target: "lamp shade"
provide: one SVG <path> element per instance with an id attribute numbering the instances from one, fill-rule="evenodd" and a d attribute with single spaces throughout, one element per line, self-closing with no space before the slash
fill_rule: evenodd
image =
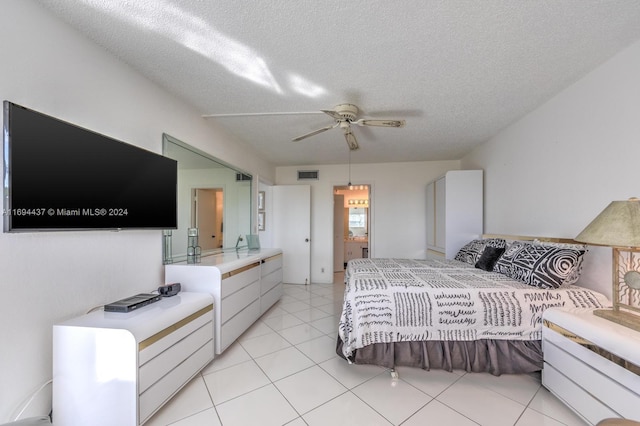
<path id="1" fill-rule="evenodd" d="M 590 244 L 617 247 L 640 247 L 640 199 L 636 198 L 631 198 L 626 201 L 612 201 L 574 240 Z"/>

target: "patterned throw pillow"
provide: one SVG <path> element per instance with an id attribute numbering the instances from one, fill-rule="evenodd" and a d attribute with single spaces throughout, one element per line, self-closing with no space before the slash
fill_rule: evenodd
<path id="1" fill-rule="evenodd" d="M 483 253 L 486 247 L 505 248 L 506 244 L 504 239 L 491 238 L 493 239 L 476 239 L 471 241 L 461 248 L 453 259 L 467 263 L 471 265 L 475 265 Z"/>
<path id="2" fill-rule="evenodd" d="M 493 272 L 497 272 L 505 275 L 511 277 L 511 272 L 512 260 L 516 253 L 521 250 L 526 243 L 518 241 L 513 241 L 507 245 L 505 251 L 502 255 L 498 260 L 494 266 Z"/>
<path id="3" fill-rule="evenodd" d="M 586 244 L 577 244 L 554 242 L 541 241 L 536 238 L 533 242 L 534 245 L 540 245 L 561 248 L 568 249 L 572 249 L 585 252 L 585 255 L 588 250 Z M 582 272 L 583 266 L 583 262 L 584 256 L 580 256 L 576 266 L 562 284 L 562 286 L 574 284 L 578 281 Z"/>
<path id="4" fill-rule="evenodd" d="M 515 250 L 508 249 L 498 262 L 494 271 L 497 271 L 498 265 L 509 252 L 510 268 L 510 273 L 505 274 L 514 279 L 519 280 L 527 284 L 540 288 L 558 288 L 564 284 L 567 279 L 571 276 L 585 252 L 584 250 L 567 249 L 555 247 L 523 243 L 519 243 Z"/>

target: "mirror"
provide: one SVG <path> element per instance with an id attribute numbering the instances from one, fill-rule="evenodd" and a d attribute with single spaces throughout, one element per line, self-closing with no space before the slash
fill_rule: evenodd
<path id="1" fill-rule="evenodd" d="M 348 207 L 348 223 L 349 227 L 348 234 L 350 238 L 360 238 L 365 239 L 368 235 L 368 208 L 360 207 Z"/>
<path id="2" fill-rule="evenodd" d="M 163 231 L 163 263 L 173 263 L 187 260 L 188 229 L 198 228 L 198 245 L 201 249 L 201 256 L 218 253 L 228 249 L 247 248 L 245 236 L 251 233 L 251 211 L 252 177 L 193 147 L 167 134 L 163 134 L 163 155 L 178 161 L 178 229 Z"/>

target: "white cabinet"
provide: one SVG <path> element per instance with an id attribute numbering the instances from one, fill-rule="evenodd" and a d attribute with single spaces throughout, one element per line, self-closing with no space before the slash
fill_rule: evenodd
<path id="1" fill-rule="evenodd" d="M 605 418 L 618 417 L 640 421 L 640 340 L 640 333 L 594 315 L 591 310 L 549 308 L 544 313 L 543 341 L 544 365 L 542 376 L 542 384 L 592 426 Z"/>
<path id="2" fill-rule="evenodd" d="M 427 226 L 427 254 L 432 255 L 443 256 L 448 259 L 452 259 L 462 246 L 473 239 L 479 237 L 483 231 L 483 170 L 448 171 L 444 176 L 432 182 L 427 185 L 427 210 L 426 214 Z"/>
<path id="3" fill-rule="evenodd" d="M 213 296 L 215 311 L 215 353 L 220 354 L 248 328 L 270 307 L 282 296 L 282 251 L 278 249 L 262 249 L 255 251 L 245 251 L 224 253 L 217 255 L 202 257 L 201 263 L 195 264 L 182 263 L 165 265 L 165 283 L 179 282 L 184 290 L 209 293 Z"/>
<path id="4" fill-rule="evenodd" d="M 350 240 L 344 242 L 344 262 L 346 263 L 350 260 L 368 257 L 366 249 L 368 249 L 368 242 L 364 241 Z"/>
<path id="5" fill-rule="evenodd" d="M 126 426 L 141 425 L 213 359 L 213 302 L 210 294 L 182 292 L 175 296 L 169 297 L 129 313 L 96 311 L 53 326 L 53 410 L 56 424 L 68 426 L 110 426 L 117 425 Z"/>

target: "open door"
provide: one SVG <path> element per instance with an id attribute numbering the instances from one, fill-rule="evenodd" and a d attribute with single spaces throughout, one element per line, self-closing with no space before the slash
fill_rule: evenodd
<path id="1" fill-rule="evenodd" d="M 221 248 L 223 239 L 222 231 L 223 209 L 223 193 L 222 189 L 210 188 L 197 188 L 193 190 L 193 200 L 195 217 L 192 220 L 192 227 L 199 228 L 199 244 L 203 252 Z"/>
<path id="2" fill-rule="evenodd" d="M 283 253 L 283 282 L 291 284 L 310 284 L 311 260 L 311 245 L 310 241 L 311 231 L 311 197 L 309 185 L 277 185 L 272 187 L 273 216 L 272 220 L 274 232 L 274 247 L 282 249 Z"/>

